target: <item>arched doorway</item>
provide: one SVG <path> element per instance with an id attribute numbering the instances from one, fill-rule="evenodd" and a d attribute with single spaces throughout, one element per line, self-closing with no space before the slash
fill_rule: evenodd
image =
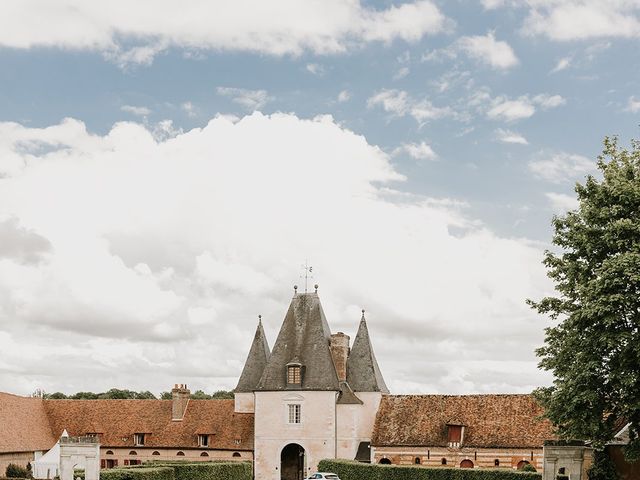
<path id="1" fill-rule="evenodd" d="M 525 466 L 529 464 L 529 462 L 525 460 L 520 460 L 522 461 L 518 462 L 517 467 L 518 470 L 522 470 Z"/>
<path id="2" fill-rule="evenodd" d="M 281 453 L 281 480 L 303 480 L 305 476 L 305 451 L 303 447 L 292 442 L 284 447 Z"/>
<path id="3" fill-rule="evenodd" d="M 391 465 L 389 464 L 393 463 L 387 458 L 382 458 L 381 460 L 380 458 L 379 464 Z"/>
<path id="4" fill-rule="evenodd" d="M 474 467 L 474 463 L 470 460 L 466 459 L 460 463 L 460 467 L 463 468 L 472 468 Z"/>

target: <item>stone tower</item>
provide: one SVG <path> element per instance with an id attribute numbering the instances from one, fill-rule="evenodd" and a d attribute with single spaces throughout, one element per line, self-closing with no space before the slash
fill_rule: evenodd
<path id="1" fill-rule="evenodd" d="M 315 471 L 320 460 L 326 458 L 370 459 L 369 446 L 376 414 L 382 395 L 388 392 L 373 352 L 363 313 L 352 350 L 349 346 L 349 337 L 341 333 L 332 335 L 317 293 L 300 294 L 295 292 L 271 353 L 260 323 L 236 390 L 236 412 L 255 412 L 254 447 L 255 477 L 269 480 L 301 480 Z"/>

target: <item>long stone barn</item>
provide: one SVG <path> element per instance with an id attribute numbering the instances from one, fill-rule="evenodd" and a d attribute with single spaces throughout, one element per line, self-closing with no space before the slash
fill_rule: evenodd
<path id="1" fill-rule="evenodd" d="M 377 361 L 363 311 L 353 344 L 345 333 L 331 333 L 317 292 L 300 294 L 295 291 L 274 346 L 270 349 L 261 322 L 257 328 L 235 392 L 235 400 L 191 400 L 186 385 L 177 385 L 172 391 L 173 400 L 43 400 L 0 393 L 0 476 L 9 462 L 25 465 L 53 446 L 64 430 L 73 436 L 95 435 L 100 443 L 102 469 L 135 464 L 148 460 L 212 460 L 253 461 L 256 478 L 267 480 L 301 480 L 315 471 L 322 458 L 343 458 L 368 462 L 473 468 L 516 469 L 529 463 L 541 470 L 543 441 L 555 438 L 550 423 L 540 418 L 542 411 L 530 395 L 390 395 Z"/>

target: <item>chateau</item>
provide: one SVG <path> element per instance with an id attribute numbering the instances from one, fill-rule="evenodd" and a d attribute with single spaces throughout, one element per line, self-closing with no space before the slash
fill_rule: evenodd
<path id="1" fill-rule="evenodd" d="M 376 358 L 363 312 L 353 345 L 348 336 L 340 332 L 332 334 L 317 293 L 299 293 L 295 292 L 273 347 L 269 347 L 261 322 L 258 326 L 232 400 L 191 400 L 186 385 L 176 385 L 172 392 L 172 400 L 45 400 L 0 393 L 0 474 L 9 462 L 24 464 L 37 458 L 53 446 L 64 430 L 73 436 L 93 435 L 99 439 L 102 469 L 134 464 L 150 460 L 224 460 L 253 461 L 255 478 L 270 480 L 301 480 L 315 471 L 320 460 L 326 458 L 342 458 L 367 462 L 472 468 L 520 468 L 529 463 L 541 469 L 544 440 L 554 438 L 550 422 L 540 419 L 542 411 L 530 395 L 390 395 Z"/>

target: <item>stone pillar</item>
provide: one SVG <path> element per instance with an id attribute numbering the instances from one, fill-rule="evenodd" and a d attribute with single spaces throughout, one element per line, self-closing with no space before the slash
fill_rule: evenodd
<path id="1" fill-rule="evenodd" d="M 564 471 L 564 475 L 568 476 L 570 480 L 587 480 L 586 475 L 584 473 L 586 464 L 590 463 L 590 459 L 592 454 L 592 449 L 586 446 L 584 442 L 578 441 L 562 442 L 564 441 L 548 441 L 544 443 L 543 452 L 543 480 L 556 480 L 556 476 Z"/>
<path id="2" fill-rule="evenodd" d="M 60 480 L 74 480 L 74 469 L 85 469 L 85 480 L 99 480 L 100 464 L 100 446 L 94 437 L 62 437 L 60 443 Z"/>

